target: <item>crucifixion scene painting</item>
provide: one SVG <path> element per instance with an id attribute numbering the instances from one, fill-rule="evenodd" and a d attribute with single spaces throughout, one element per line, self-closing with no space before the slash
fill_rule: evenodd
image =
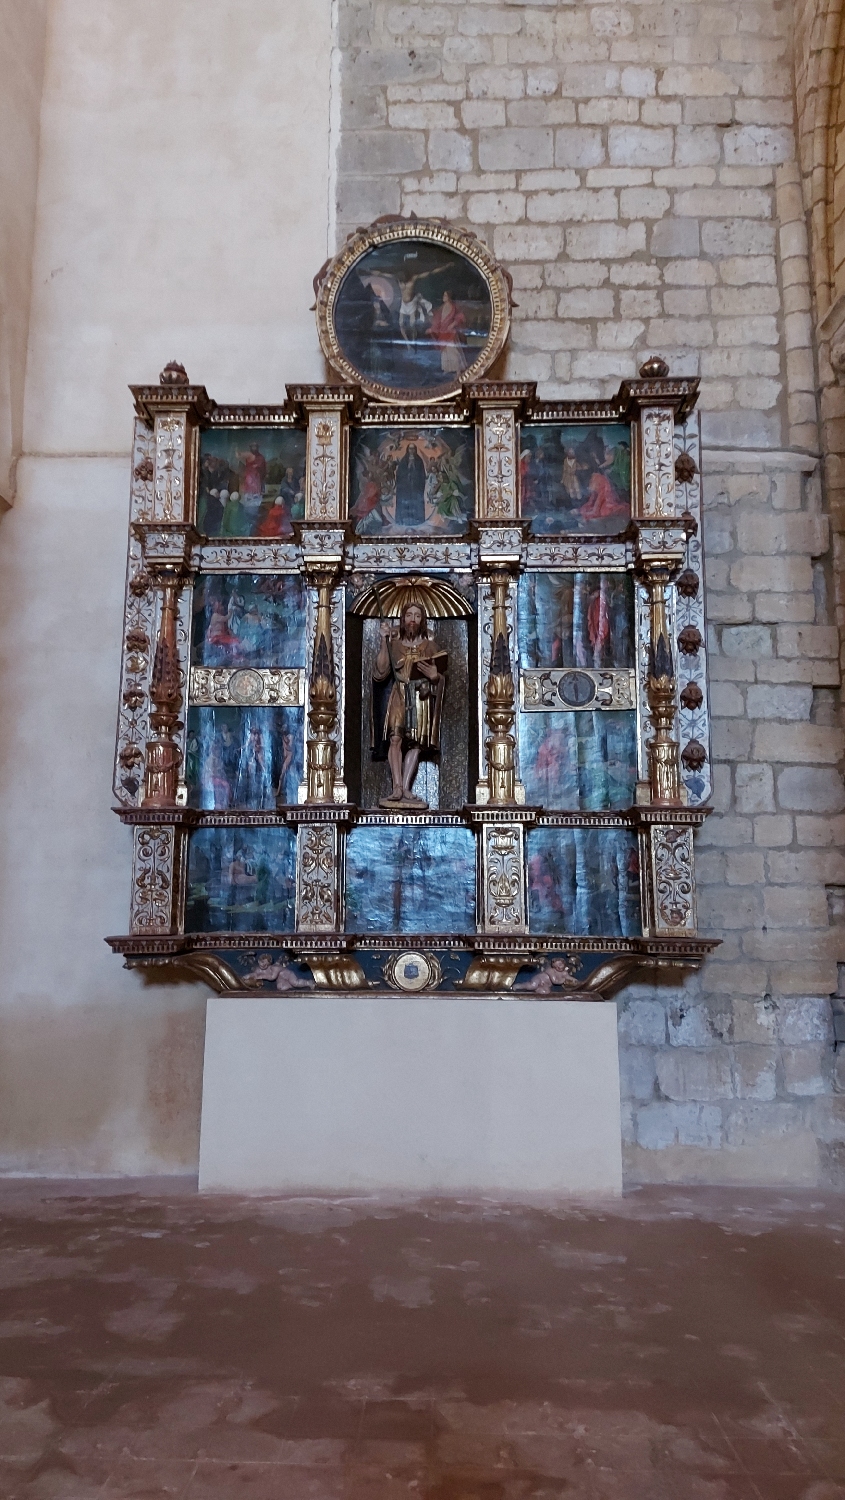
<path id="1" fill-rule="evenodd" d="M 440 427 L 416 428 L 361 429 L 352 437 L 350 513 L 358 535 L 370 537 L 410 534 L 431 535 L 465 535 L 474 509 L 474 436 L 472 430 Z"/>
<path id="2" fill-rule="evenodd" d="M 265 428 L 231 429 L 220 428 L 203 431 L 201 439 L 197 508 L 197 529 L 207 537 L 253 537 L 268 540 L 293 538 L 293 521 L 303 519 L 305 512 L 306 437 L 302 430 Z"/>
<path id="3" fill-rule="evenodd" d="M 377 245 L 360 257 L 346 275 L 337 296 L 334 311 L 335 332 L 343 355 L 367 378 L 401 390 L 442 388 L 456 384 L 484 347 L 492 324 L 492 303 L 488 283 L 469 259 L 452 247 L 422 241 Z"/>
<path id="4" fill-rule="evenodd" d="M 631 519 L 631 453 L 630 428 L 624 424 L 571 425 L 553 423 L 522 426 L 520 472 L 522 515 L 530 520 L 534 534 L 582 533 L 614 536 L 624 531 Z"/>

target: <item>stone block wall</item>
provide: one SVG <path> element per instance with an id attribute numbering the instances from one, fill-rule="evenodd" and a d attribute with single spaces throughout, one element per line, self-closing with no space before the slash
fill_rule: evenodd
<path id="1" fill-rule="evenodd" d="M 629 1173 L 639 1179 L 829 1181 L 845 1174 L 845 1074 L 832 1047 L 830 998 L 845 951 L 845 933 L 828 919 L 845 878 L 836 580 L 818 450 L 817 380 L 804 204 L 795 147 L 792 8 L 769 0 L 696 0 L 592 5 L 561 0 L 416 0 L 340 0 L 341 128 L 337 187 L 339 237 L 385 212 L 447 217 L 475 229 L 513 273 L 518 308 L 502 377 L 538 380 L 543 396 L 575 399 L 608 395 L 652 351 L 663 353 L 673 372 L 700 375 L 717 809 L 698 840 L 703 928 L 724 939 L 713 959 L 682 986 L 672 974 L 630 987 L 619 1000 Z"/>
<path id="2" fill-rule="evenodd" d="M 829 541 L 816 460 L 796 453 L 742 454 L 706 450 L 703 479 L 714 763 L 714 811 L 696 842 L 701 926 L 723 941 L 709 961 L 679 989 L 655 974 L 653 984 L 633 986 L 619 999 L 627 1168 L 639 1180 L 845 1182 L 845 1055 L 834 1052 L 830 996 L 845 947 L 845 931 L 830 920 L 839 914 L 835 888 L 845 885 L 845 796 L 840 769 L 838 630 L 830 622 L 825 565 Z"/>

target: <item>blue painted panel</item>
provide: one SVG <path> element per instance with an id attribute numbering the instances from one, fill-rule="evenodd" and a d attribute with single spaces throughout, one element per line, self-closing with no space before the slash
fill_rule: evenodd
<path id="1" fill-rule="evenodd" d="M 619 809 L 633 804 L 637 770 L 636 715 L 633 710 L 587 710 L 575 712 L 519 712 L 518 719 L 520 777 L 526 787 L 526 801 L 532 805 L 539 804 L 547 809 L 588 811 Z"/>
<path id="2" fill-rule="evenodd" d="M 190 838 L 186 922 L 186 931 L 205 931 L 286 932 L 294 929 L 296 835 L 286 827 L 245 827 L 225 828 L 207 827 L 196 830 Z"/>
<path id="3" fill-rule="evenodd" d="M 638 846 L 635 831 L 622 828 L 569 828 L 543 827 L 528 831 L 529 920 L 532 932 L 605 937 L 638 936 L 641 932 Z"/>
<path id="4" fill-rule="evenodd" d="M 361 933 L 457 934 L 475 932 L 476 847 L 473 832 L 464 828 L 410 825 L 357 826 L 348 837 L 346 862 L 346 931 Z"/>

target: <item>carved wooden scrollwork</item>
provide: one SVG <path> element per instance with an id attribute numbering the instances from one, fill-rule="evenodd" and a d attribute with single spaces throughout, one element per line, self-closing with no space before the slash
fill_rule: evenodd
<path id="1" fill-rule="evenodd" d="M 142 934 L 171 932 L 174 888 L 175 851 L 177 832 L 173 826 L 142 826 L 136 828 L 133 871 L 131 929 L 133 933 Z"/>
<path id="2" fill-rule="evenodd" d="M 332 931 L 336 925 L 337 827 L 333 824 L 306 825 L 300 826 L 297 889 L 298 929 L 305 932 Z"/>
<path id="3" fill-rule="evenodd" d="M 693 871 L 692 833 L 690 827 L 657 826 L 651 832 L 653 865 L 655 888 L 655 906 L 658 930 L 672 932 L 694 929 Z"/>

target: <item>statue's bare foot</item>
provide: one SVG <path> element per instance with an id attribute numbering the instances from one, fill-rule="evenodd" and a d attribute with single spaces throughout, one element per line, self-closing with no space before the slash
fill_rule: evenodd
<path id="1" fill-rule="evenodd" d="M 428 810 L 428 803 L 422 798 L 417 796 L 410 792 L 403 792 L 400 804 L 404 808 L 410 810 Z"/>
<path id="2" fill-rule="evenodd" d="M 379 806 L 386 808 L 395 808 L 403 804 L 404 798 L 404 794 L 401 789 L 398 791 L 393 791 L 380 799 Z"/>

